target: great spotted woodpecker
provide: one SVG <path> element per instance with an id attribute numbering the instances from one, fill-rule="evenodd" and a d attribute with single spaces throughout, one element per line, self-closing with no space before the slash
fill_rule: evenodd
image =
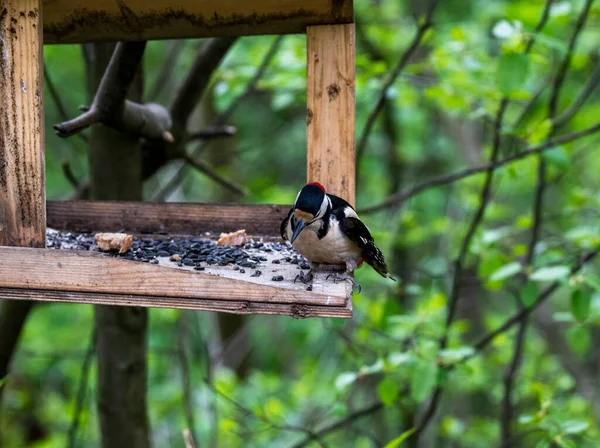
<path id="1" fill-rule="evenodd" d="M 362 223 L 353 207 L 342 198 L 327 193 L 322 185 L 316 182 L 310 182 L 298 194 L 291 210 L 280 226 L 280 231 L 284 240 L 289 240 L 294 248 L 311 262 L 311 271 L 306 276 L 300 274 L 297 278 L 307 284 L 313 277 L 312 271 L 320 264 L 345 264 L 346 269 L 343 275 L 333 274 L 335 279 L 349 279 L 360 293 L 360 286 L 351 275 L 363 262 L 369 263 L 381 276 L 395 280 L 389 272 L 383 255 L 375 243 L 367 227 Z"/>

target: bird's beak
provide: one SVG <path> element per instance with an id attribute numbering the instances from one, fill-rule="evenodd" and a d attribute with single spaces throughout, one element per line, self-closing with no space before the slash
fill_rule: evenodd
<path id="1" fill-rule="evenodd" d="M 306 225 L 306 221 L 302 219 L 296 218 L 296 226 L 295 230 L 291 239 L 292 244 L 299 235 Z"/>

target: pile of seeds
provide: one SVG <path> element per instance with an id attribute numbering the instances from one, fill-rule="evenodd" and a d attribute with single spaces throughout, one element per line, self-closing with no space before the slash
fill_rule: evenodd
<path id="1" fill-rule="evenodd" d="M 134 238 L 130 248 L 125 254 L 105 253 L 107 255 L 135 261 L 159 264 L 159 258 L 165 257 L 179 266 L 190 266 L 197 270 L 204 270 L 206 266 L 214 265 L 221 266 L 233 266 L 233 269 L 245 273 L 245 268 L 255 269 L 269 260 L 259 253 L 277 253 L 281 255 L 272 260 L 271 264 L 279 264 L 284 262 L 296 265 L 301 269 L 305 270 L 310 268 L 308 261 L 297 253 L 289 244 L 282 244 L 274 242 L 251 241 L 242 247 L 230 246 L 217 246 L 215 242 L 210 240 L 196 237 L 186 238 L 168 238 L 157 235 L 157 238 Z M 97 245 L 92 234 L 84 234 L 69 232 L 64 232 L 48 229 L 46 235 L 47 247 L 66 250 L 87 250 L 98 251 Z M 261 276 L 262 271 L 256 270 L 251 276 L 256 277 Z M 284 277 L 278 276 L 272 281 L 282 281 Z"/>

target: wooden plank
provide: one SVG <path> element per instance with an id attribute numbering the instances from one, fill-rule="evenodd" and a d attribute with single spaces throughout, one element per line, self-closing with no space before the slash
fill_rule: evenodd
<path id="1" fill-rule="evenodd" d="M 61 250 L 0 247 L 0 287 L 56 291 L 100 293 L 122 295 L 177 297 L 184 297 L 193 299 L 234 300 L 255 302 L 346 306 L 346 297 L 296 289 L 289 289 L 227 278 L 220 276 L 123 260 L 91 252 Z"/>
<path id="2" fill-rule="evenodd" d="M 302 33 L 307 25 L 335 23 L 348 23 L 353 21 L 353 0 L 201 0 L 94 0 L 83 3 L 78 0 L 44 0 L 44 43 L 77 43 L 126 40 L 144 40 L 219 36 Z"/>
<path id="3" fill-rule="evenodd" d="M 355 197 L 355 24 L 336 25 L 311 26 L 307 28 L 307 171 L 308 181 L 317 181 L 323 184 L 328 192 L 335 194 L 354 204 Z"/>
<path id="4" fill-rule="evenodd" d="M 288 315 L 295 318 L 322 317 L 345 318 L 352 318 L 352 307 L 310 305 L 306 304 L 286 304 L 231 300 L 226 301 L 202 299 L 194 299 L 182 297 L 173 297 L 165 298 L 157 296 L 145 296 L 99 293 L 59 291 L 55 290 L 44 290 L 20 289 L 0 287 L 0 297 L 17 300 L 33 300 L 37 301 L 112 305 L 123 306 L 134 306 L 160 308 L 171 308 L 243 314 Z"/>
<path id="5" fill-rule="evenodd" d="M 43 247 L 45 243 L 45 175 L 43 145 L 44 140 L 42 48 L 40 8 L 40 0 L 0 0 L 0 244 L 10 246 L 26 246 Z"/>
<path id="6" fill-rule="evenodd" d="M 134 233 L 152 233 L 167 232 L 171 234 L 195 234 L 228 232 L 245 229 L 248 234 L 279 236 L 279 227 L 282 220 L 287 214 L 290 206 L 278 205 L 199 204 L 189 203 L 169 203 L 90 201 L 47 201 L 47 214 L 48 226 L 60 230 L 83 231 L 116 231 L 122 229 Z"/>

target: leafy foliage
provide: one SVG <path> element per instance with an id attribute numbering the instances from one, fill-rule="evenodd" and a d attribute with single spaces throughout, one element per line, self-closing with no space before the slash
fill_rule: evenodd
<path id="1" fill-rule="evenodd" d="M 573 272 L 582 256 L 600 245 L 598 134 L 551 147 L 541 158 L 546 164 L 541 230 L 533 251 L 533 263 L 526 262 L 536 218 L 533 207 L 540 156 L 527 157 L 495 170 L 490 201 L 468 249 L 461 282 L 461 294 L 454 319 L 447 323 L 455 261 L 481 197 L 484 174 L 473 175 L 443 187 L 427 189 L 409 200 L 364 217 L 400 282 L 393 286 L 365 267 L 356 274 L 363 291 L 354 301 L 354 320 L 345 323 L 331 319 L 296 321 L 284 317 L 252 316 L 247 321 L 251 371 L 243 378 L 221 363 L 222 351 L 237 348 L 219 343 L 214 314 L 189 314 L 185 334 L 192 389 L 193 414 L 199 446 L 293 446 L 301 441 L 316 447 L 315 434 L 329 446 L 398 447 L 421 436 L 424 446 L 486 447 L 500 445 L 504 374 L 514 355 L 516 325 L 497 334 L 481 348 L 477 343 L 524 307 L 537 307 L 529 316 L 521 360 L 511 392 L 514 414 L 509 426 L 517 447 L 592 447 L 600 445 L 597 346 L 600 339 L 600 281 L 594 261 Z M 596 125 L 600 116 L 600 89 L 590 90 L 572 118 L 559 127 L 547 114 L 556 69 L 569 51 L 568 43 L 585 1 L 553 1 L 547 23 L 538 34 L 534 31 L 545 6 L 545 1 L 448 1 L 440 2 L 419 50 L 385 94 L 385 105 L 370 136 L 358 173 L 358 208 L 371 206 L 393 193 L 447 173 L 487 163 L 493 146 L 493 125 L 502 100 L 509 100 L 500 128 L 501 157 L 509 157 L 530 145 Z M 305 179 L 305 37 L 287 36 L 256 90 L 241 105 L 230 121 L 239 130 L 233 139 L 209 143 L 202 155 L 251 191 L 245 203 L 291 203 Z M 9 446 L 22 446 L 30 435 L 26 422 L 33 421 L 45 430 L 33 447 L 64 446 L 66 429 L 71 425 L 92 316 L 89 306 L 45 305 L 37 308 L 29 321 L 14 361 L 10 381 L 1 386 L 4 399 L 0 431 Z M 357 1 L 357 127 L 360 134 L 391 69 L 399 60 L 423 13 L 419 2 Z M 149 408 L 155 446 L 183 446 L 181 431 L 188 426 L 183 407 L 180 364 L 177 356 L 179 311 L 152 310 L 149 346 Z M 191 130 L 201 129 L 241 94 L 274 37 L 241 37 L 211 81 L 211 87 L 189 124 Z M 87 177 L 86 143 L 78 139 L 58 140 L 49 126 L 62 120 L 46 94 L 46 150 L 48 197 L 66 198 L 73 190 L 61 172 L 61 162 L 68 161 L 79 179 Z M 571 107 L 598 65 L 600 4 L 595 2 L 577 41 L 559 97 L 559 114 Z M 70 114 L 86 102 L 84 65 L 77 46 L 46 47 L 45 63 Z M 199 173 L 188 176 L 170 200 L 213 201 L 222 198 L 220 188 Z M 98 445 L 94 374 L 87 383 L 77 446 Z M 155 99 L 167 105 L 191 65 L 199 43 L 186 40 L 169 82 Z M 168 42 L 150 42 L 144 59 L 148 93 L 171 48 Z M 443 392 L 435 417 L 422 432 L 416 430 L 434 390 Z M 146 183 L 147 197 L 171 175 L 169 166 Z M 534 34 L 537 38 L 529 53 L 525 47 Z M 544 291 L 557 284 L 547 299 Z"/>

